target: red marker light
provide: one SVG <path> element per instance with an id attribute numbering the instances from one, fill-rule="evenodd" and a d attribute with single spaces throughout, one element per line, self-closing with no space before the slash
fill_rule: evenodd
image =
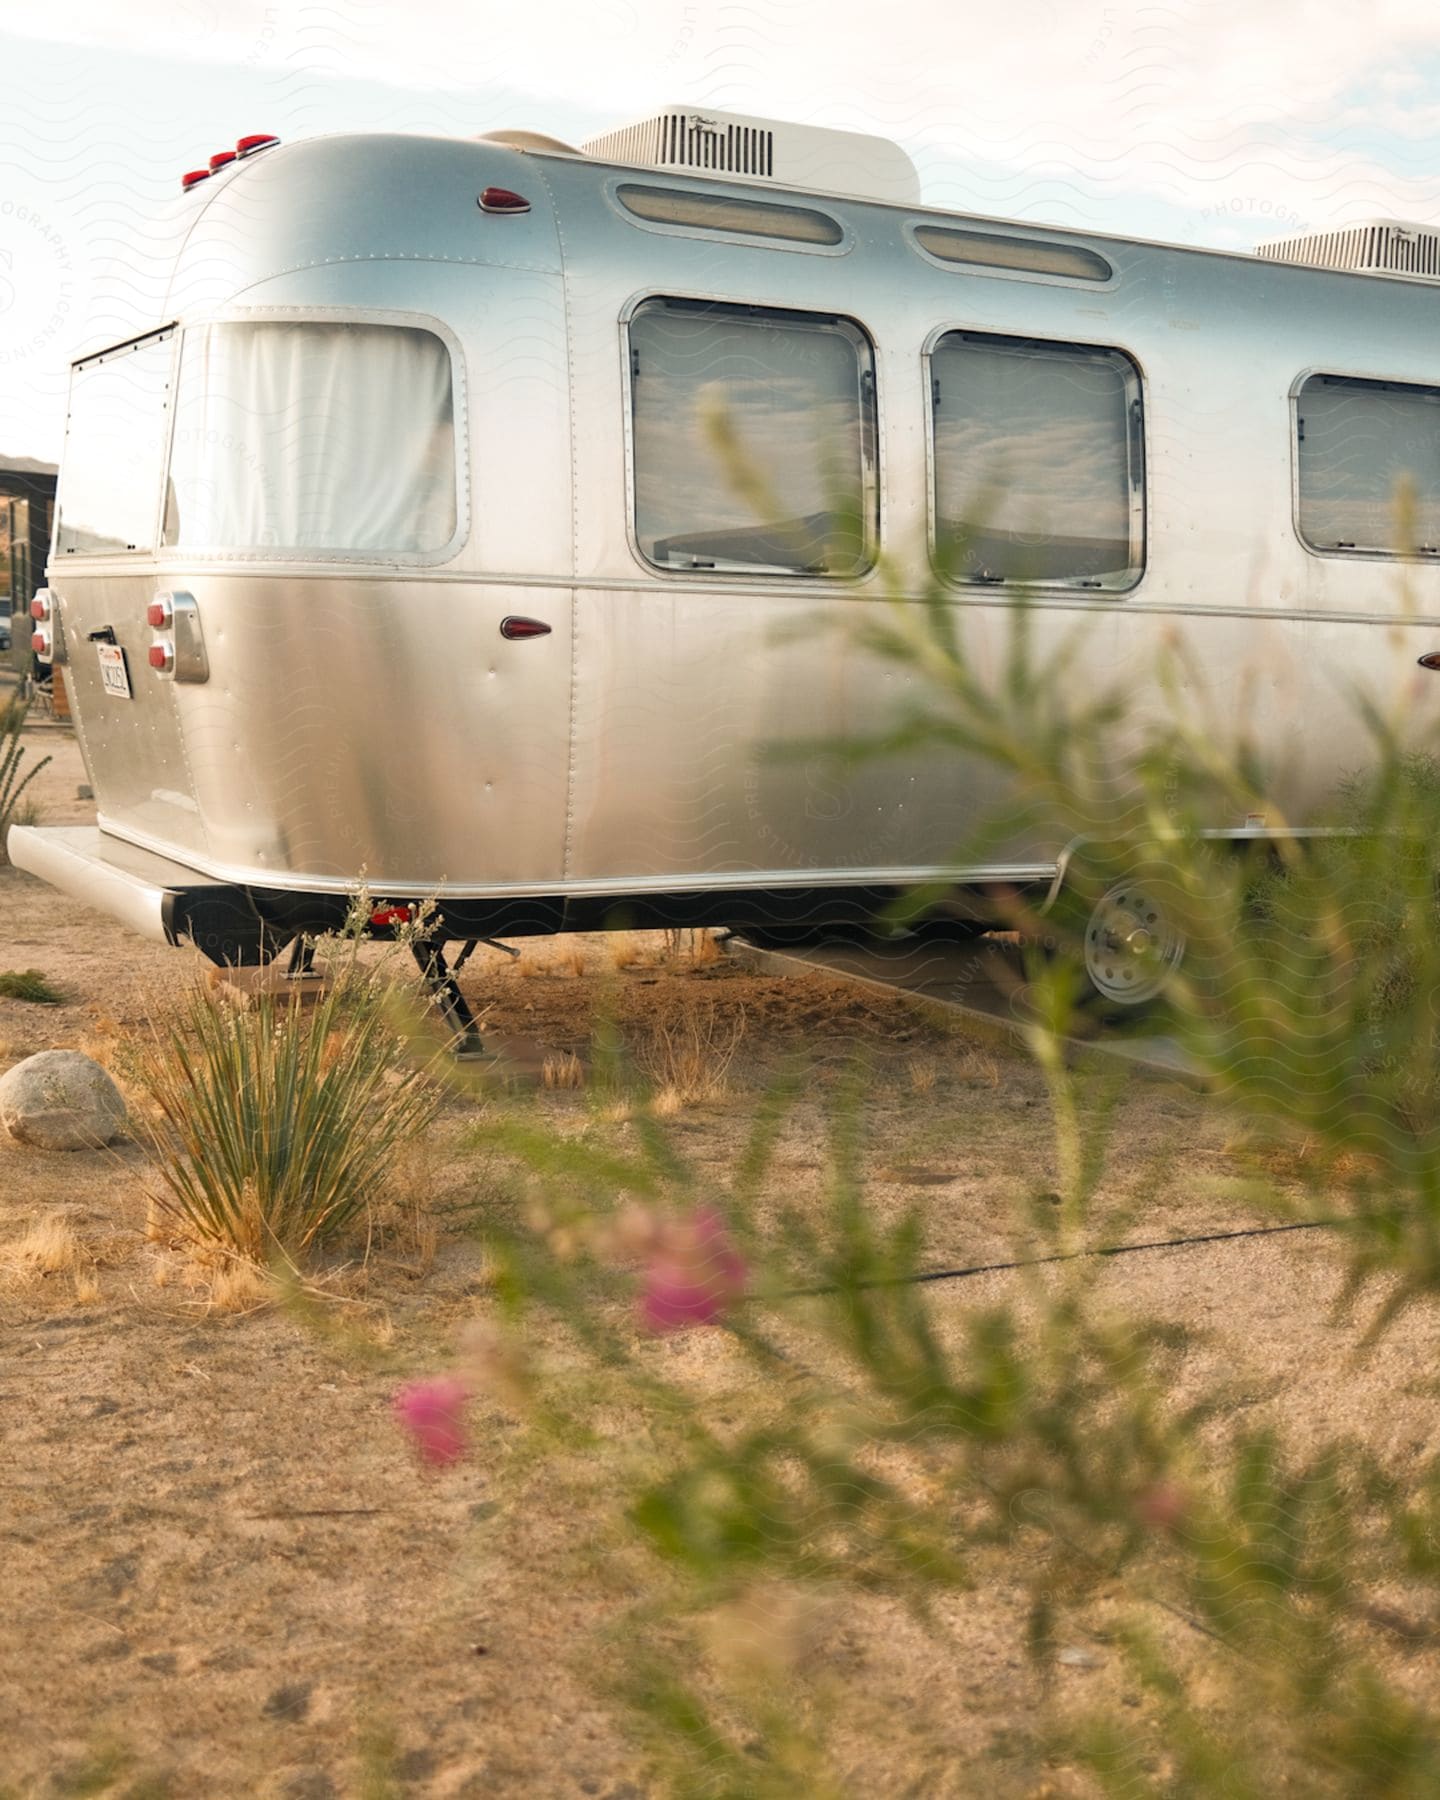
<path id="1" fill-rule="evenodd" d="M 278 144 L 280 140 L 272 134 L 258 133 L 241 137 L 236 141 L 235 154 L 242 158 L 267 147 Z"/>
<path id="2" fill-rule="evenodd" d="M 212 172 L 209 167 L 191 171 L 182 176 L 182 190 L 188 190 L 202 181 L 209 178 Z"/>
<path id="3" fill-rule="evenodd" d="M 407 905 L 381 905 L 372 911 L 370 922 L 373 927 L 389 927 L 409 923 L 413 915 L 411 907 Z"/>
<path id="4" fill-rule="evenodd" d="M 30 603 L 30 614 L 33 619 L 42 623 L 48 621 L 50 614 L 50 604 L 48 596 L 37 595 Z"/>
<path id="5" fill-rule="evenodd" d="M 148 651 L 148 661 L 151 668 L 161 672 L 167 672 L 173 667 L 174 659 L 173 644 L 168 640 L 162 640 L 151 644 Z"/>
<path id="6" fill-rule="evenodd" d="M 236 159 L 237 155 L 235 151 L 226 150 L 213 154 L 209 161 L 210 172 L 215 172 L 220 168 Z"/>
<path id="7" fill-rule="evenodd" d="M 152 628 L 163 629 L 171 623 L 171 608 L 166 602 L 157 600 L 150 603 L 147 608 L 147 622 Z"/>
<path id="8" fill-rule="evenodd" d="M 530 639 L 550 634 L 553 628 L 542 620 L 513 615 L 503 618 L 499 628 L 501 636 L 510 641 Z"/>
<path id="9" fill-rule="evenodd" d="M 52 644 L 49 631 L 44 627 L 38 627 L 32 632 L 31 643 L 31 648 L 35 656 L 42 661 L 50 661 L 52 656 Z"/>
<path id="10" fill-rule="evenodd" d="M 483 211 L 496 214 L 507 213 L 524 213 L 530 211 L 530 202 L 522 196 L 510 190 L 499 187 L 488 187 L 480 193 L 478 204 Z"/>

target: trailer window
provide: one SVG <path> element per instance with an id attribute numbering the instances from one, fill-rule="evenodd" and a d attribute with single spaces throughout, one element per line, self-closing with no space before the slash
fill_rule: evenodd
<path id="1" fill-rule="evenodd" d="M 947 264 L 1096 281 L 1110 281 L 1114 272 L 1112 266 L 1099 254 L 1079 246 L 919 224 L 914 231 L 914 241 L 926 253 Z"/>
<path id="2" fill-rule="evenodd" d="M 1296 406 L 1298 521 L 1301 538 L 1314 550 L 1409 556 L 1440 555 L 1440 389 L 1319 374 L 1303 382 Z"/>
<path id="3" fill-rule="evenodd" d="M 457 528 L 454 408 L 449 352 L 436 334 L 413 327 L 312 320 L 221 323 L 184 334 L 164 531 L 165 543 L 216 551 L 290 551 L 383 556 L 431 554 L 449 547 Z"/>
<path id="4" fill-rule="evenodd" d="M 651 300 L 640 306 L 629 324 L 635 526 L 640 551 L 652 563 L 671 570 L 849 576 L 868 568 L 876 535 L 874 376 L 870 342 L 853 322 L 826 316 L 677 300 Z"/>
<path id="5" fill-rule="evenodd" d="M 58 504 L 57 549 L 68 556 L 153 549 L 167 424 L 174 330 L 167 329 L 75 364 L 72 375 Z"/>
<path id="6" fill-rule="evenodd" d="M 1029 583 L 1123 590 L 1139 581 L 1144 561 L 1144 457 L 1142 400 L 1138 370 L 1127 356 L 1112 349 L 956 332 L 942 337 L 931 358 L 936 550 L 943 573 L 954 582 L 981 585 Z"/>
<path id="7" fill-rule="evenodd" d="M 618 200 L 632 214 L 644 222 L 833 247 L 843 241 L 844 233 L 839 223 L 828 215 L 810 209 L 732 197 L 624 183 L 616 190 Z"/>

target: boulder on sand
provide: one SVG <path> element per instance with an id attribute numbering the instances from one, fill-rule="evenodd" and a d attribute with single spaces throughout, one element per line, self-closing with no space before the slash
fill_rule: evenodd
<path id="1" fill-rule="evenodd" d="M 0 1126 L 18 1141 L 43 1150 L 65 1151 L 96 1148 L 110 1143 L 123 1134 L 127 1118 L 125 1103 L 109 1074 L 91 1058 L 73 1050 L 51 1050 L 29 1056 L 0 1077 Z"/>

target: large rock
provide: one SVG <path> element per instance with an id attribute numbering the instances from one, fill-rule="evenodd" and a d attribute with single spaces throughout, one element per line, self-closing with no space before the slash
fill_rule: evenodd
<path id="1" fill-rule="evenodd" d="M 94 1060 L 76 1051 L 54 1050 L 30 1056 L 0 1076 L 0 1126 L 18 1141 L 40 1149 L 63 1151 L 96 1148 L 110 1143 L 123 1134 L 127 1117 L 124 1101 L 109 1074 Z"/>

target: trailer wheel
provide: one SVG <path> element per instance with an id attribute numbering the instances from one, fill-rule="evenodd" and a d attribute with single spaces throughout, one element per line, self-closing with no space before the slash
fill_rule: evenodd
<path id="1" fill-rule="evenodd" d="M 1168 917 L 1153 883 L 1127 880 L 1110 888 L 1094 906 L 1084 932 L 1084 963 L 1087 980 L 1105 1003 L 1122 1007 L 1139 1006 L 1157 997 L 1185 954 L 1185 939 Z"/>

